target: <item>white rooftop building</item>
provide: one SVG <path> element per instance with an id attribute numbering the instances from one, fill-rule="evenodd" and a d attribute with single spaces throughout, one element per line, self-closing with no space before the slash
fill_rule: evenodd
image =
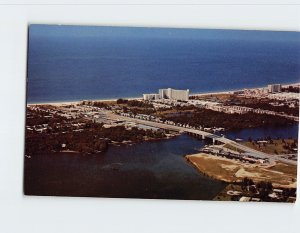
<path id="1" fill-rule="evenodd" d="M 155 100 L 160 99 L 160 95 L 158 94 L 143 94 L 143 99 L 146 100 Z"/>
<path id="2" fill-rule="evenodd" d="M 165 89 L 159 89 L 159 94 L 143 94 L 144 101 L 145 100 L 149 100 L 166 99 L 183 101 L 188 101 L 189 97 L 189 89 L 185 90 L 177 90 L 169 88 Z"/>
<path id="3" fill-rule="evenodd" d="M 175 100 L 188 101 L 189 97 L 189 89 L 185 90 L 177 90 L 169 88 L 165 89 L 159 89 L 159 92 L 161 99 L 168 99 Z"/>
<path id="4" fill-rule="evenodd" d="M 281 92 L 281 84 L 271 84 L 267 86 L 269 93 L 276 93 Z"/>

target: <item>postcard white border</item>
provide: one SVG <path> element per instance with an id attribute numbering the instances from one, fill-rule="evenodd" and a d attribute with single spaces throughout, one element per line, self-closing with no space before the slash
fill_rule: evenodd
<path id="1" fill-rule="evenodd" d="M 299 1 L 271 1 L 274 5 L 265 5 L 271 2 L 266 0 L 259 5 L 253 5 L 256 1 L 243 1 L 237 5 L 232 5 L 238 1 L 229 1 L 224 5 L 215 5 L 221 1 L 204 1 L 204 4 L 198 5 L 189 0 L 189 5 L 167 3 L 158 5 L 149 4 L 149 1 L 139 1 L 142 5 L 138 5 L 132 1 L 127 1 L 128 5 L 108 5 L 107 1 L 102 1 L 102 5 L 81 5 L 83 1 L 76 1 L 78 5 L 68 5 L 71 1 L 59 1 L 59 5 L 54 5 L 48 1 L 41 1 L 40 5 L 32 5 L 35 1 L 26 1 L 28 5 L 13 5 L 22 1 L 10 1 L 9 5 L 0 5 L 0 89 L 1 103 L 0 126 L 0 143 L 1 147 L 0 160 L 0 232 L 121 232 L 203 232 L 207 233 L 218 232 L 243 232 L 247 233 L 260 232 L 270 232 L 274 233 L 289 232 L 300 232 L 300 208 L 299 201 L 295 204 L 257 203 L 244 203 L 193 201 L 113 199 L 91 198 L 39 197 L 25 197 L 22 192 L 25 104 L 25 91 L 27 36 L 27 25 L 33 23 L 126 26 L 183 27 L 196 28 L 219 28 L 300 31 L 300 6 L 295 4 Z"/>

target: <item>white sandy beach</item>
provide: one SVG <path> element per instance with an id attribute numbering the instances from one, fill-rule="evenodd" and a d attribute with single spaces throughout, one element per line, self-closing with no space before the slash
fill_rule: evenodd
<path id="1" fill-rule="evenodd" d="M 106 102 L 116 101 L 121 98 L 115 98 L 111 99 L 91 99 L 72 101 L 68 101 L 50 102 L 32 103 L 28 103 L 27 106 L 42 105 L 52 105 L 56 106 L 67 105 L 78 104 L 79 102 L 86 101 Z M 238 89 L 226 91 L 207 92 L 201 93 L 193 93 L 189 95 L 191 96 L 204 96 L 208 95 L 227 94 L 232 94 L 237 91 L 241 91 L 246 88 L 242 88 L 244 89 Z M 142 95 L 141 97 L 122 97 L 123 99 L 132 100 L 141 100 L 143 99 Z M 300 83 L 293 83 L 291 84 L 283 84 L 282 87 L 295 86 L 299 86 L 300 84 Z M 247 88 L 245 89 L 253 90 L 259 88 L 264 88 L 262 87 L 255 87 L 253 88 Z"/>
<path id="2" fill-rule="evenodd" d="M 27 106 L 42 105 L 52 105 L 56 106 L 67 105 L 78 104 L 79 102 L 86 101 L 103 102 L 109 102 L 116 101 L 121 98 L 116 98 L 114 99 L 88 99 L 84 100 L 70 101 L 50 102 L 32 103 L 27 104 Z M 140 100 L 143 98 L 141 97 L 131 97 L 129 98 L 124 98 L 122 99 L 133 100 Z"/>

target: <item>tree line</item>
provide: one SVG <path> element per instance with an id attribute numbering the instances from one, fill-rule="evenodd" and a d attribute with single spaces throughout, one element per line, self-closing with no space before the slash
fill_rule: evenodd
<path id="1" fill-rule="evenodd" d="M 29 114 L 30 118 L 26 122 L 26 126 L 32 127 L 35 125 L 48 124 L 47 129 L 40 132 L 35 131 L 37 130 L 30 130 L 26 127 L 25 146 L 25 153 L 28 155 L 32 155 L 53 152 L 58 152 L 66 150 L 76 151 L 82 153 L 98 153 L 107 149 L 109 144 L 113 141 L 116 142 L 121 143 L 125 141 L 130 141 L 135 143 L 144 141 L 146 138 L 151 139 L 161 139 L 167 136 L 163 131 L 158 131 L 147 129 L 142 129 L 135 127 L 128 129 L 123 125 L 107 128 L 103 127 L 103 124 L 81 119 L 69 119 L 55 114 L 50 118 L 44 118 L 45 114 L 41 111 L 32 111 L 31 109 Z M 74 123 L 81 123 L 81 126 L 74 126 Z"/>
<path id="2" fill-rule="evenodd" d="M 251 112 L 243 114 L 229 114 L 215 111 L 207 109 L 199 109 L 191 113 L 186 113 L 175 115 L 165 115 L 162 119 L 172 121 L 176 123 L 187 124 L 194 127 L 200 127 L 200 126 L 209 128 L 214 127 L 221 127 L 227 130 L 239 129 L 248 128 L 265 127 L 274 126 L 281 126 L 290 125 L 294 123 L 292 120 L 277 116 L 262 114 L 251 113 Z"/>

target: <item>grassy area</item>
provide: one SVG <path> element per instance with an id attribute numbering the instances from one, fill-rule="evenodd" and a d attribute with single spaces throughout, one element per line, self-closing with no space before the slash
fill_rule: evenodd
<path id="1" fill-rule="evenodd" d="M 217 99 L 222 101 L 226 100 L 230 100 L 233 96 L 232 94 L 222 93 L 218 94 L 209 94 L 197 96 L 196 94 L 195 98 L 198 99 L 202 99 L 213 98 L 217 98 Z"/>
<path id="2" fill-rule="evenodd" d="M 187 108 L 189 109 L 178 109 L 175 107 L 170 108 L 158 109 L 155 114 L 158 117 L 162 117 L 167 116 L 171 114 L 172 114 L 181 113 L 179 114 L 191 113 L 195 112 L 197 109 L 195 108 L 191 109 Z"/>
<path id="3" fill-rule="evenodd" d="M 295 177 L 296 179 L 297 175 L 297 167 L 296 165 L 292 165 L 283 163 L 277 163 L 276 165 L 271 168 L 273 172 L 274 171 L 281 172 L 286 174 L 290 174 L 290 175 Z"/>
<path id="4" fill-rule="evenodd" d="M 253 164 L 255 165 L 246 164 L 239 161 L 232 160 L 215 156 L 208 154 L 202 153 L 198 153 L 200 154 L 186 155 L 187 160 L 193 164 L 200 172 L 206 175 L 215 179 L 220 180 L 227 182 L 237 182 L 241 181 L 246 177 L 251 178 L 254 182 L 264 181 L 268 181 L 272 182 L 275 187 L 294 187 L 296 184 L 297 165 L 291 165 L 287 164 L 279 163 L 271 167 L 267 167 L 259 165 Z"/>
<path id="5" fill-rule="evenodd" d="M 234 146 L 230 144 L 225 144 L 223 147 L 231 150 L 234 151 L 241 153 L 244 153 L 245 151 Z"/>
<path id="6" fill-rule="evenodd" d="M 293 139 L 286 139 L 284 140 L 273 140 L 269 141 L 266 143 L 258 143 L 254 141 L 250 142 L 242 142 L 241 144 L 262 152 L 270 154 L 281 154 L 296 153 L 290 148 L 292 148 L 296 145 Z"/>
<path id="7" fill-rule="evenodd" d="M 203 153 L 198 154 L 190 155 L 186 156 L 187 160 L 193 164 L 199 171 L 208 176 L 216 179 L 221 180 L 228 182 L 231 182 L 236 181 L 236 177 L 234 175 L 240 168 L 239 164 L 235 161 Z"/>
<path id="8" fill-rule="evenodd" d="M 112 105 L 116 104 L 116 101 L 114 100 L 104 100 L 100 102 L 104 102 L 105 104 Z"/>

